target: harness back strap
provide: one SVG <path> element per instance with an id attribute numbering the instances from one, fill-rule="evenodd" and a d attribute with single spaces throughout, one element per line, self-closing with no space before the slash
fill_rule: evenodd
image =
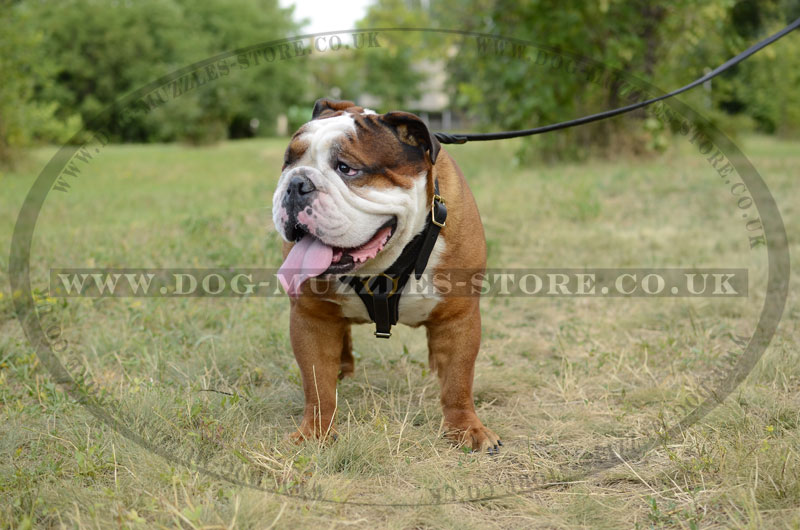
<path id="1" fill-rule="evenodd" d="M 379 338 L 391 338 L 391 327 L 399 321 L 399 303 L 401 294 L 413 271 L 417 279 L 422 276 L 440 232 L 445 225 L 447 211 L 444 199 L 439 194 L 438 179 L 434 179 L 434 193 L 431 203 L 430 217 L 426 221 L 425 228 L 408 243 L 394 263 L 382 273 L 369 276 L 340 276 L 340 281 L 349 284 L 364 303 L 370 318 L 376 325 L 375 336 Z"/>

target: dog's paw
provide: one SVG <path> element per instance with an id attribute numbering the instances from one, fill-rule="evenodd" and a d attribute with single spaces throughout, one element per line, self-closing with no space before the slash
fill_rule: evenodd
<path id="1" fill-rule="evenodd" d="M 338 434 L 334 428 L 330 428 L 324 431 L 300 424 L 302 425 L 294 432 L 288 435 L 288 439 L 295 444 L 300 444 L 306 441 L 313 440 L 330 441 L 334 441 L 338 438 Z"/>
<path id="2" fill-rule="evenodd" d="M 346 363 L 342 362 L 340 366 L 340 371 L 338 377 L 339 381 L 347 377 L 354 377 L 354 363 L 352 362 Z"/>
<path id="3" fill-rule="evenodd" d="M 471 448 L 473 452 L 479 451 L 494 455 L 499 453 L 499 449 L 503 444 L 499 437 L 492 431 L 484 426 L 478 418 L 475 417 L 459 425 L 449 424 L 445 435 L 458 445 Z"/>

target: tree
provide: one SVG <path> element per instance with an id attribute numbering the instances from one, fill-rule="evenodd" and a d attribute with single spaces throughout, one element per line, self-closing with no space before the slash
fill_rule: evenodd
<path id="1" fill-rule="evenodd" d="M 790 134 L 800 132 L 800 48 L 796 34 L 785 38 L 723 75 L 717 84 L 715 101 L 721 110 L 734 115 L 746 115 L 753 119 L 759 131 L 770 133 Z M 729 11 L 729 18 L 732 31 L 726 33 L 722 48 L 731 55 L 767 34 L 775 32 L 800 16 L 800 0 L 738 0 Z"/>
<path id="2" fill-rule="evenodd" d="M 421 67 L 425 61 L 444 58 L 441 36 L 412 31 L 381 31 L 380 28 L 403 28 L 426 27 L 430 25 L 427 11 L 404 0 L 378 0 L 369 7 L 366 16 L 355 24 L 360 29 L 378 28 L 376 40 L 370 43 L 368 33 L 359 34 L 367 41 L 360 49 L 351 48 L 349 52 L 333 54 L 321 58 L 315 65 L 314 74 L 320 87 L 335 87 L 341 97 L 356 100 L 367 98 L 382 111 L 408 109 L 409 103 L 420 98 L 426 74 Z M 318 94 L 322 97 L 331 94 Z"/>
<path id="3" fill-rule="evenodd" d="M 280 8 L 276 0 L 208 0 L 198 4 L 189 0 L 139 0 L 135 2 L 121 2 L 117 0 L 74 0 L 44 1 L 22 0 L 9 10 L 21 32 L 2 36 L 11 51 L 9 60 L 17 61 L 34 105 L 46 105 L 58 121 L 71 124 L 74 133 L 78 122 L 69 122 L 71 116 L 79 115 L 90 128 L 103 128 L 112 141 L 212 141 L 232 135 L 240 136 L 254 118 L 264 125 L 262 131 L 273 133 L 271 125 L 286 106 L 306 99 L 306 61 L 301 58 L 273 62 L 256 67 L 245 67 L 233 57 L 225 71 L 207 83 L 185 91 L 164 105 L 132 116 L 113 106 L 119 98 L 177 69 L 223 52 L 293 35 L 299 27 L 292 19 L 291 9 Z M 101 125 L 91 120 L 110 106 L 109 118 Z M 16 88 L 3 91 L 12 94 L 6 105 L 14 108 Z M 0 132 L 3 138 L 11 138 L 11 132 Z"/>
<path id="4" fill-rule="evenodd" d="M 0 7 L 0 26 L 10 30 L 0 32 L 0 72 L 4 81 L 0 84 L 0 164 L 8 166 L 16 162 L 19 155 L 18 148 L 36 141 L 64 141 L 81 127 L 80 116 L 74 113 L 64 113 L 62 119 L 56 118 L 57 102 L 37 95 L 51 82 L 55 67 L 53 60 L 44 53 L 41 44 L 46 34 L 31 23 L 33 14 L 22 5 L 2 3 Z"/>
<path id="5" fill-rule="evenodd" d="M 689 82 L 724 61 L 748 45 L 800 15 L 800 3 L 796 0 L 605 0 L 590 3 L 577 0 L 518 2 L 507 0 L 433 0 L 432 7 L 436 13 L 432 18 L 447 26 L 525 40 L 537 44 L 520 57 L 509 42 L 498 52 L 489 38 L 482 49 L 477 38 L 467 37 L 449 62 L 453 100 L 463 112 L 476 118 L 484 128 L 518 129 L 557 122 L 619 106 L 632 101 L 625 78 L 632 76 L 667 91 Z M 718 123 L 726 121 L 733 112 L 754 119 L 763 131 L 790 130 L 798 127 L 800 46 L 793 35 L 741 65 L 723 78 L 712 81 L 710 93 L 700 87 L 679 97 Z M 626 150 L 644 153 L 663 145 L 667 132 L 662 124 L 642 112 L 527 140 L 520 154 L 522 161 L 537 156 L 582 158 L 594 152 L 611 155 Z M 566 67 L 571 56 L 579 66 L 583 57 L 624 73 L 620 76 L 592 77 L 583 70 Z M 638 94 L 637 100 L 660 93 Z"/>

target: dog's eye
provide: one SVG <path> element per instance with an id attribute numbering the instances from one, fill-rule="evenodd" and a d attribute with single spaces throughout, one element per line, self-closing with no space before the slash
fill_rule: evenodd
<path id="1" fill-rule="evenodd" d="M 358 174 L 358 170 L 355 169 L 342 162 L 336 162 L 336 170 L 343 175 L 352 177 Z"/>

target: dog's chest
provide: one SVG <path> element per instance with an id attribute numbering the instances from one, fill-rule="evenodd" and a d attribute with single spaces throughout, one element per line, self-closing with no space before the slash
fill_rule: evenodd
<path id="1" fill-rule="evenodd" d="M 413 273 L 402 292 L 399 304 L 399 323 L 412 326 L 418 325 L 427 320 L 433 310 L 442 301 L 442 296 L 436 292 L 430 280 L 433 271 L 437 266 L 445 249 L 445 243 L 443 239 L 439 239 L 434 247 L 423 275 L 418 281 Z M 349 286 L 344 295 L 337 300 L 341 307 L 343 316 L 351 319 L 369 322 L 369 315 L 363 302 Z"/>
<path id="2" fill-rule="evenodd" d="M 441 296 L 433 292 L 429 284 L 412 285 L 418 282 L 413 276 L 404 290 L 399 303 L 399 323 L 407 325 L 417 325 L 425 321 L 441 300 Z M 343 316 L 350 319 L 369 322 L 369 315 L 363 302 L 350 288 L 340 302 Z"/>

